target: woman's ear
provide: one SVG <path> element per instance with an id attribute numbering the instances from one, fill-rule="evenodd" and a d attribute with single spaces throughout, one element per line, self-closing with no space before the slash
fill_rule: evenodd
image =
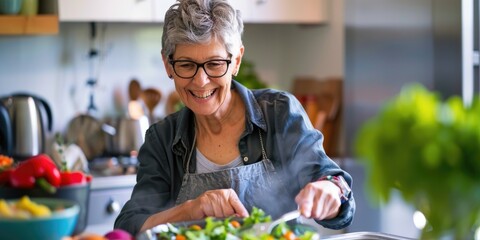
<path id="1" fill-rule="evenodd" d="M 170 65 L 169 62 L 169 57 L 165 56 L 165 55 L 162 50 L 162 58 L 166 72 L 169 78 L 173 78 L 172 70 Z"/>
<path id="2" fill-rule="evenodd" d="M 244 46 L 242 45 L 239 50 L 238 54 L 235 57 L 235 66 L 233 71 L 233 75 L 236 76 L 238 73 L 240 68 L 241 62 L 244 52 Z"/>

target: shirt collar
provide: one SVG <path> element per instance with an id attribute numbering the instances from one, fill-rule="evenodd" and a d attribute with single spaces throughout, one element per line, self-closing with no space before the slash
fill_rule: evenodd
<path id="1" fill-rule="evenodd" d="M 260 127 L 263 131 L 267 130 L 265 119 L 262 112 L 261 108 L 256 99 L 253 91 L 247 88 L 235 80 L 231 80 L 233 81 L 232 85 L 232 89 L 236 89 L 242 100 L 243 100 L 246 107 L 247 121 L 247 131 L 249 132 L 253 131 L 253 125 Z"/>
<path id="2" fill-rule="evenodd" d="M 232 79 L 232 85 L 231 89 L 236 90 L 239 95 L 243 101 L 245 105 L 246 109 L 246 132 L 250 133 L 254 130 L 254 125 L 260 128 L 264 131 L 267 131 L 266 123 L 261 108 L 256 99 L 253 91 L 247 88 L 238 82 Z M 181 142 L 185 149 L 190 149 L 193 140 L 186 142 L 180 141 L 183 139 L 193 139 L 194 117 L 194 113 L 186 107 L 179 111 L 178 118 L 178 122 L 175 137 L 174 135 L 173 146 L 175 146 Z"/>

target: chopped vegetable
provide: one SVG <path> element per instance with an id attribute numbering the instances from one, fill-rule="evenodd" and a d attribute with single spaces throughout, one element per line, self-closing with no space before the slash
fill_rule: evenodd
<path id="1" fill-rule="evenodd" d="M 4 169 L 6 169 L 10 168 L 13 164 L 13 159 L 9 157 L 4 155 L 0 155 L 0 171 Z"/>
<path id="2" fill-rule="evenodd" d="M 44 205 L 38 204 L 30 200 L 31 199 L 27 196 L 23 196 L 16 204 L 17 209 L 22 209 L 26 210 L 31 213 L 34 217 L 46 217 L 51 215 L 51 211 L 48 207 Z"/>
<path id="3" fill-rule="evenodd" d="M 9 218 L 13 217 L 14 214 L 12 209 L 10 208 L 8 204 L 4 199 L 0 199 L 0 217 L 5 217 Z"/>
<path id="4" fill-rule="evenodd" d="M 10 175 L 13 170 L 12 171 L 14 161 L 13 160 L 13 159 L 9 157 L 4 155 L 0 155 L 0 185 L 9 184 L 10 179 Z"/>
<path id="5" fill-rule="evenodd" d="M 105 234 L 104 237 L 108 239 L 109 240 L 132 240 L 134 239 L 132 235 L 124 230 L 120 229 L 115 229 Z"/>
<path id="6" fill-rule="evenodd" d="M 271 216 L 266 215 L 264 211 L 254 207 L 250 215 L 250 216 L 237 221 L 236 219 L 228 218 L 220 220 L 208 216 L 205 220 L 205 226 L 193 225 L 185 227 L 177 227 L 168 223 L 166 225 L 166 231 L 162 231 L 157 234 L 157 238 L 163 240 L 208 240 L 212 239 L 219 240 L 295 240 L 311 240 L 319 238 L 317 233 L 310 231 L 306 231 L 302 233 L 296 233 L 285 223 L 281 223 L 273 230 L 271 234 L 265 234 L 261 236 L 256 236 L 247 230 L 257 223 L 262 223 L 271 221 Z"/>
<path id="7" fill-rule="evenodd" d="M 50 209 L 47 206 L 31 201 L 28 196 L 24 196 L 16 202 L 10 203 L 3 199 L 0 199 L 0 218 L 8 218 L 25 219 L 33 217 L 49 217 L 52 213 Z"/>

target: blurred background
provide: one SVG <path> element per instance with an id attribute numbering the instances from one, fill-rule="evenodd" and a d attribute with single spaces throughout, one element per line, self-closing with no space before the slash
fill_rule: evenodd
<path id="1" fill-rule="evenodd" d="M 245 47 L 244 66 L 238 80 L 253 88 L 268 87 L 289 91 L 295 94 L 305 107 L 315 127 L 324 132 L 326 152 L 354 177 L 354 191 L 357 202 L 357 213 L 354 222 L 347 232 L 366 231 L 381 232 L 416 238 L 420 231 L 413 221 L 414 208 L 395 193 L 391 201 L 380 206 L 369 202 L 364 166 L 356 160 L 353 148 L 356 133 L 364 123 L 378 112 L 384 102 L 398 94 L 405 84 L 416 82 L 441 93 L 443 98 L 458 95 L 467 105 L 479 90 L 478 69 L 478 1 L 422 0 L 276 0 L 249 0 L 233 3 L 243 14 L 245 21 L 244 43 Z M 182 106 L 175 95 L 173 83 L 165 72 L 160 53 L 164 11 L 175 1 L 153 0 L 136 1 L 130 0 L 39 0 L 34 10 L 15 8 L 15 3 L 3 4 L 0 15 L 0 97 L 4 105 L 10 106 L 12 97 L 19 102 L 25 96 L 34 98 L 38 110 L 39 124 L 35 126 L 36 133 L 15 132 L 7 139 L 5 124 L 0 140 L 0 150 L 22 157 L 41 152 L 51 153 L 55 133 L 60 133 L 71 143 L 81 147 L 91 171 L 96 174 L 92 187 L 91 201 L 99 203 L 90 206 L 88 231 L 106 232 L 111 226 L 121 206 L 128 198 L 135 180 L 136 152 L 141 144 L 144 131 L 149 125 Z M 13 125 L 32 126 L 16 118 Z M 31 105 L 17 104 L 16 108 L 21 109 Z"/>

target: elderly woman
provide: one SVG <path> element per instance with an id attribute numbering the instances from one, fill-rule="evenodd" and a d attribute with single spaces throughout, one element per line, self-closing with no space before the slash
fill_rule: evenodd
<path id="1" fill-rule="evenodd" d="M 323 135 L 314 129 L 299 101 L 289 93 L 270 89 L 250 90 L 233 80 L 240 67 L 244 49 L 241 39 L 243 24 L 239 14 L 224 0 L 180 0 L 166 12 L 162 42 L 162 55 L 167 74 L 174 81 L 176 90 L 186 107 L 150 127 L 146 133 L 145 142 L 139 152 L 138 158 L 140 162 L 137 179 L 131 198 L 124 206 L 115 223 L 115 228 L 122 228 L 134 234 L 162 223 L 204 219 L 208 216 L 219 217 L 237 216 L 246 218 L 253 207 L 257 207 L 276 218 L 285 212 L 299 208 L 303 217 L 312 218 L 325 227 L 335 229 L 344 228 L 351 223 L 355 209 L 355 204 L 350 188 L 352 177 L 327 157 L 322 146 Z"/>

